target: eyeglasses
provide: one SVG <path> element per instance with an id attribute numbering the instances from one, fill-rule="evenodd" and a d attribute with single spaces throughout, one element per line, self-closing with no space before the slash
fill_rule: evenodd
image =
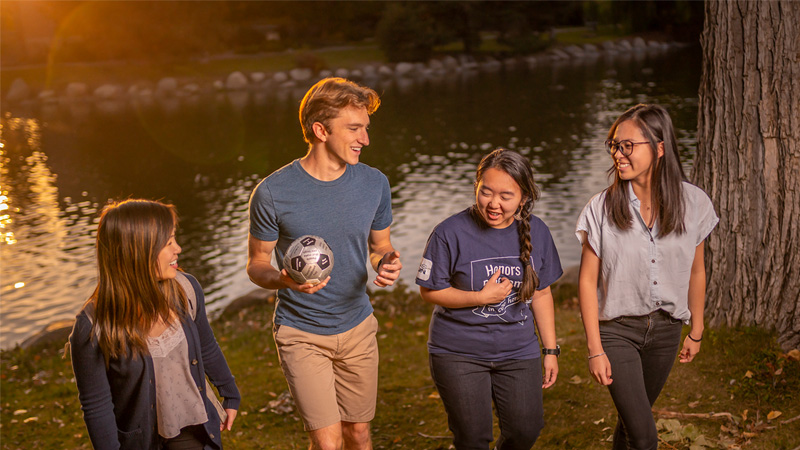
<path id="1" fill-rule="evenodd" d="M 635 145 L 642 144 L 649 144 L 649 141 L 639 142 L 635 142 L 628 140 L 622 140 L 617 142 L 612 139 L 605 140 L 605 144 L 606 150 L 612 157 L 617 151 L 621 152 L 625 157 L 630 156 L 632 152 Z"/>

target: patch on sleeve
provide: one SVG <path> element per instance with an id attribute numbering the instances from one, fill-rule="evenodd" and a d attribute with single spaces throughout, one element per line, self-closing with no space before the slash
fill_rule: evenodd
<path id="1" fill-rule="evenodd" d="M 424 281 L 428 281 L 430 278 L 432 266 L 432 261 L 423 257 L 419 266 L 417 275 L 417 279 Z"/>

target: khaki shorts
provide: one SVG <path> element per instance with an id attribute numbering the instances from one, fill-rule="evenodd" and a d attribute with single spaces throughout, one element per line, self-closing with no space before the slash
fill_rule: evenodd
<path id="1" fill-rule="evenodd" d="M 307 431 L 323 428 L 342 421 L 351 422 L 369 422 L 374 418 L 376 405 L 379 357 L 376 336 L 378 325 L 377 319 L 372 314 L 351 330 L 335 335 L 320 335 L 309 333 L 284 325 L 276 325 L 273 332 L 282 369 Z"/>

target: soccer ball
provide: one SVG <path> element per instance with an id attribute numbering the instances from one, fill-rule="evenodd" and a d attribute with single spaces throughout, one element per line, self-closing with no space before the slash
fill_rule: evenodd
<path id="1" fill-rule="evenodd" d="M 334 262 L 334 257 L 332 251 L 326 242 L 320 236 L 304 235 L 292 242 L 287 249 L 283 259 L 283 265 L 289 275 L 299 284 L 318 284 L 329 276 L 332 270 Z"/>

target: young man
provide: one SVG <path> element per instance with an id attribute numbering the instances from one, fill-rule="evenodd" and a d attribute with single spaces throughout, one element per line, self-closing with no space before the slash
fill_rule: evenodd
<path id="1" fill-rule="evenodd" d="M 326 78 L 310 88 L 300 105 L 300 121 L 309 150 L 305 156 L 277 170 L 258 184 L 251 197 L 247 272 L 253 282 L 267 289 L 278 289 L 273 332 L 282 369 L 311 441 L 312 449 L 372 449 L 368 423 L 374 418 L 377 392 L 378 352 L 376 337 L 377 323 L 365 289 L 368 278 L 367 259 L 378 274 L 373 283 L 380 287 L 393 285 L 402 267 L 399 254 L 390 243 L 391 198 L 388 180 L 381 172 L 359 162 L 360 153 L 368 143 L 369 116 L 381 105 L 376 91 L 341 78 Z M 317 235 L 326 240 L 333 252 L 335 262 L 331 276 L 317 285 L 295 283 L 281 266 L 284 253 L 293 240 L 305 234 Z M 273 249 L 279 269 L 272 267 Z"/>

